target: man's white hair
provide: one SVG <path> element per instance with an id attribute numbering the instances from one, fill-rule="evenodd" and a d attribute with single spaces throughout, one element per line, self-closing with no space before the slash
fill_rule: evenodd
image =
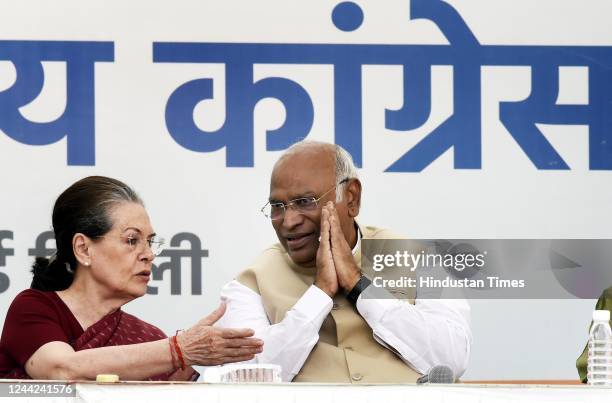
<path id="1" fill-rule="evenodd" d="M 358 178 L 358 174 L 351 155 L 342 147 L 338 145 L 319 141 L 309 140 L 302 140 L 302 141 L 295 143 L 286 150 L 281 157 L 281 159 L 285 156 L 292 154 L 311 147 L 333 147 L 335 156 L 335 166 L 336 184 L 337 184 L 346 179 Z M 336 202 L 342 201 L 344 189 L 346 183 L 341 183 L 336 190 Z"/>

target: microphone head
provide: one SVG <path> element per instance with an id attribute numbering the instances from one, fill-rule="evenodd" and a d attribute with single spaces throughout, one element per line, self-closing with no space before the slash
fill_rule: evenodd
<path id="1" fill-rule="evenodd" d="M 428 375 L 428 383 L 439 384 L 450 384 L 455 382 L 454 374 L 451 368 L 445 365 L 435 365 L 429 370 Z"/>

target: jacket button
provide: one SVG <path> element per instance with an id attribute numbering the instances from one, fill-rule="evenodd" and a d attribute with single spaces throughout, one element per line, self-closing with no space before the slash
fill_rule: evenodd
<path id="1" fill-rule="evenodd" d="M 359 373 L 353 373 L 351 376 L 352 380 L 355 381 L 359 381 L 364 377 Z"/>

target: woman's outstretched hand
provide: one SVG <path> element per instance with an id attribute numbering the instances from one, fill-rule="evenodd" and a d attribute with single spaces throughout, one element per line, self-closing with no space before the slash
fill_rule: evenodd
<path id="1" fill-rule="evenodd" d="M 226 304 L 222 302 L 219 307 L 192 327 L 182 332 L 177 336 L 177 340 L 182 350 L 186 365 L 202 365 L 207 366 L 251 360 L 257 354 L 263 351 L 263 341 L 252 337 L 254 333 L 253 329 L 221 328 L 212 327 L 223 315 L 226 309 Z"/>

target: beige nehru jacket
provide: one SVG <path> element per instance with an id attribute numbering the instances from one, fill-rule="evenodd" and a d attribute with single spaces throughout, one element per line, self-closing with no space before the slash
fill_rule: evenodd
<path id="1" fill-rule="evenodd" d="M 343 293 L 334 296 L 334 307 L 323 323 L 319 332 L 319 339 L 299 372 L 292 381 L 301 382 L 338 382 L 393 383 L 414 382 L 420 375 L 406 364 L 394 353 L 381 345 L 374 339 L 372 330 L 367 323 L 359 314 L 354 306 L 348 302 Z M 262 253 L 249 268 L 240 274 L 236 280 L 256 292 L 261 296 L 265 311 L 271 324 L 279 323 L 314 282 L 316 268 L 301 267 L 292 262 L 288 255 L 280 244 L 276 244 Z M 363 238 L 378 239 L 390 239 L 399 237 L 389 231 L 370 227 L 361 227 Z M 359 245 L 354 256 L 357 265 L 361 266 L 361 249 Z"/>

